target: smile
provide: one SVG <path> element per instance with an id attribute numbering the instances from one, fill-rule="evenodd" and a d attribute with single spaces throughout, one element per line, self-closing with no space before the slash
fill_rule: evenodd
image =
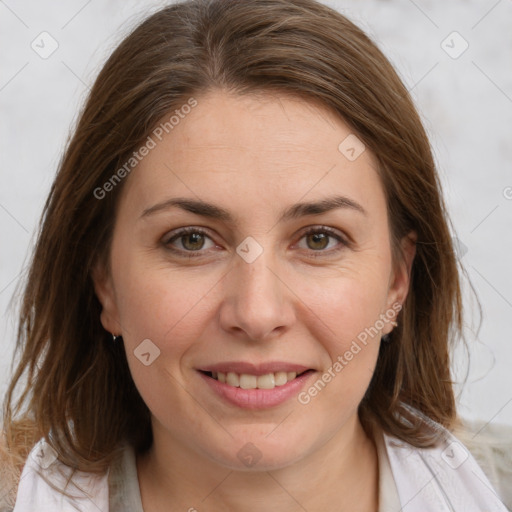
<path id="1" fill-rule="evenodd" d="M 298 372 L 289 372 L 279 371 L 281 372 L 269 373 L 257 376 L 245 373 L 239 374 L 232 372 L 225 373 L 223 372 L 205 372 L 209 377 L 233 387 L 245 389 L 273 389 L 277 386 L 282 386 L 295 379 L 299 375 L 301 375 L 306 372 L 296 373 Z"/>
<path id="2" fill-rule="evenodd" d="M 305 386 L 306 382 L 316 371 L 305 366 L 275 362 L 256 365 L 249 363 L 225 363 L 197 369 L 197 373 L 210 391 L 225 404 L 247 409 L 264 409 L 280 405 L 296 396 Z"/>

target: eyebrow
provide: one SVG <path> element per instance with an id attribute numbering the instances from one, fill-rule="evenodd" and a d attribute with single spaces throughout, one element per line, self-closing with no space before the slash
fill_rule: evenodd
<path id="1" fill-rule="evenodd" d="M 140 218 L 146 218 L 157 213 L 165 211 L 175 207 L 180 208 L 185 211 L 207 218 L 223 221 L 232 224 L 235 222 L 235 217 L 227 210 L 217 205 L 200 200 L 185 198 L 172 198 L 159 203 L 144 210 Z M 338 196 L 328 197 L 318 201 L 297 203 L 282 211 L 278 222 L 288 221 L 306 216 L 322 214 L 337 209 L 349 209 L 367 215 L 366 210 L 357 202 L 345 196 Z"/>

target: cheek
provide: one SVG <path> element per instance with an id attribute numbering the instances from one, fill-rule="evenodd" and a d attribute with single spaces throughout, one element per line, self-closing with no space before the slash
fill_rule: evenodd
<path id="1" fill-rule="evenodd" d="M 329 331 L 333 334 L 338 343 L 342 345 L 354 337 L 362 330 L 375 324 L 380 314 L 384 312 L 388 292 L 389 264 L 386 259 L 365 256 L 358 259 L 354 258 L 349 262 L 344 263 L 343 268 L 322 276 L 313 274 L 296 281 L 295 286 L 301 291 L 297 294 L 303 297 L 305 302 L 318 317 L 318 323 L 330 327 Z"/>
<path id="2" fill-rule="evenodd" d="M 120 315 L 126 334 L 123 336 L 131 374 L 143 399 L 153 413 L 159 415 L 165 415 L 168 410 L 173 410 L 176 415 L 189 416 L 194 412 L 194 405 L 181 390 L 186 384 L 186 376 L 183 372 L 183 363 L 188 351 L 192 350 L 204 331 L 204 323 L 211 313 L 205 309 L 207 304 L 206 291 L 214 285 L 207 286 L 203 279 L 199 279 L 181 272 L 158 268 L 146 268 L 142 265 L 125 265 L 122 281 L 124 285 L 119 287 L 120 307 Z M 146 366 L 140 358 L 142 343 L 149 339 L 153 345 L 144 351 L 150 353 L 151 363 Z"/>
<path id="3" fill-rule="evenodd" d="M 357 405 L 363 396 L 373 375 L 378 355 L 382 330 L 384 326 L 389 270 L 387 261 L 383 259 L 378 262 L 373 257 L 371 262 L 351 266 L 350 270 L 324 281 L 311 282 L 304 289 L 304 294 L 311 309 L 308 317 L 304 316 L 314 338 L 323 345 L 325 356 L 323 370 L 328 389 L 320 402 L 333 400 L 342 410 L 349 410 Z M 315 387 L 323 389 L 321 383 Z M 317 392 L 312 390 L 313 395 Z"/>
<path id="4" fill-rule="evenodd" d="M 210 287 L 205 280 L 185 275 L 178 271 L 174 272 L 164 269 L 139 270 L 140 269 L 125 274 L 124 279 L 128 286 L 120 291 L 120 316 L 124 322 L 123 326 L 132 340 L 148 338 L 154 339 L 155 343 L 169 345 L 168 341 L 172 339 L 172 349 L 177 350 L 194 334 L 191 330 L 195 324 L 198 331 L 201 325 L 193 320 L 204 313 L 207 291 Z"/>
<path id="5" fill-rule="evenodd" d="M 377 293 L 373 280 L 367 282 L 355 279 L 340 280 L 323 294 L 321 301 L 318 295 L 313 296 L 317 301 L 316 313 L 318 317 L 315 321 L 311 319 L 309 325 L 314 326 L 312 334 L 317 344 L 321 343 L 324 354 L 322 369 L 315 380 L 298 396 L 299 403 L 304 405 L 312 417 L 321 418 L 327 407 L 334 422 L 343 422 L 355 412 L 365 394 L 373 375 L 378 356 L 383 322 L 381 318 L 384 293 L 379 293 L 385 289 L 382 285 Z"/>
<path id="6" fill-rule="evenodd" d="M 328 324 L 331 328 L 331 334 L 324 341 L 325 348 L 329 355 L 331 363 L 341 360 L 344 367 L 343 372 L 354 377 L 358 373 L 366 374 L 372 372 L 377 355 L 381 336 L 381 331 L 384 325 L 382 318 L 383 311 L 381 306 L 384 298 L 379 298 L 374 290 L 362 286 L 360 282 L 351 281 L 341 284 L 339 298 L 329 304 L 325 304 L 324 312 L 324 318 L 329 314 Z M 367 378 L 363 376 L 363 380 Z"/>

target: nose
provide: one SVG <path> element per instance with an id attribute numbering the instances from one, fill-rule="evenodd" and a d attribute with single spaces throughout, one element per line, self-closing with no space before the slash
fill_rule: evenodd
<path id="1" fill-rule="evenodd" d="M 263 341 L 271 339 L 286 332 L 293 324 L 295 317 L 293 302 L 295 296 L 287 285 L 285 277 L 276 262 L 266 250 L 255 261 L 248 263 L 237 255 L 232 268 L 227 274 L 224 281 L 224 294 L 220 312 L 220 325 L 226 331 L 242 339 L 254 341 Z"/>

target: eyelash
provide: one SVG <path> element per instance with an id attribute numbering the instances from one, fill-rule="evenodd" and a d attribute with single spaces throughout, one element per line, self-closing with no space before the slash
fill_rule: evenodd
<path id="1" fill-rule="evenodd" d="M 309 235 L 319 233 L 328 234 L 329 237 L 335 239 L 340 242 L 341 245 L 337 248 L 329 250 L 311 250 L 313 258 L 323 257 L 327 254 L 331 255 L 339 252 L 349 245 L 349 242 L 334 230 L 326 226 L 309 227 L 305 232 L 303 232 L 299 240 Z M 177 249 L 169 245 L 184 236 L 194 233 L 204 235 L 211 239 L 207 231 L 199 227 L 187 227 L 181 229 L 166 241 L 163 242 L 165 247 L 169 250 L 181 257 L 188 258 L 193 258 L 202 256 L 203 250 L 191 251 Z"/>

